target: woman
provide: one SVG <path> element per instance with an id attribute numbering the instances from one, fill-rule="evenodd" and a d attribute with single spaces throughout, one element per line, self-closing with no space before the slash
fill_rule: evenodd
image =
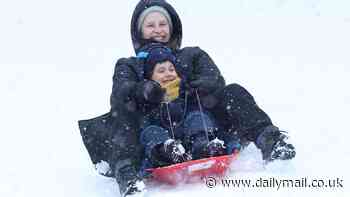
<path id="1" fill-rule="evenodd" d="M 203 107 L 214 115 L 220 126 L 226 130 L 225 139 L 233 138 L 238 135 L 241 142 L 254 142 L 262 152 L 263 159 L 267 161 L 291 159 L 295 156 L 294 147 L 286 142 L 287 136 L 274 126 L 266 113 L 259 108 L 249 92 L 237 84 L 225 85 L 225 81 L 217 67 L 207 53 L 197 47 L 188 47 L 180 49 L 182 36 L 182 27 L 180 19 L 174 8 L 164 0 L 141 0 L 135 8 L 131 23 L 131 32 L 134 50 L 138 54 L 144 45 L 155 41 L 160 42 L 168 46 L 174 51 L 178 64 L 191 87 L 197 91 L 200 97 Z M 125 197 L 142 191 L 140 184 L 142 180 L 137 173 L 141 167 L 142 149 L 139 140 L 140 118 L 137 107 L 131 96 L 136 91 L 136 87 L 141 87 L 142 91 L 141 97 L 149 102 L 160 103 L 160 88 L 156 86 L 151 86 L 143 81 L 143 70 L 142 61 L 136 57 L 121 59 L 117 62 L 113 79 L 113 88 L 111 96 L 111 112 L 107 116 L 108 129 L 110 129 L 112 137 L 100 147 L 106 146 L 108 151 L 102 151 L 90 148 L 89 152 L 94 163 L 102 158 L 107 158 L 112 169 L 112 173 L 116 178 L 121 192 Z M 89 134 L 94 138 L 98 138 L 94 126 L 90 128 L 83 125 L 95 125 L 101 117 L 88 122 L 81 122 L 80 126 L 83 137 Z M 94 147 L 95 143 L 86 143 L 94 140 L 84 140 L 86 147 Z M 226 146 L 233 150 L 234 144 L 227 144 Z"/>

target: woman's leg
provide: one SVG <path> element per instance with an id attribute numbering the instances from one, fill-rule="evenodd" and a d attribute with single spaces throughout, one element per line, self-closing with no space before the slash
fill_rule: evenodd
<path id="1" fill-rule="evenodd" d="M 238 84 L 231 84 L 216 93 L 216 97 L 221 102 L 212 110 L 216 117 L 225 128 L 226 136 L 228 138 L 237 138 L 243 141 L 248 140 L 253 141 L 262 152 L 264 160 L 283 159 L 292 159 L 295 155 L 295 151 L 293 146 L 285 142 L 286 137 L 277 127 L 273 126 L 272 122 L 268 115 L 257 105 L 252 95 L 248 91 Z M 276 145 L 283 145 L 282 149 Z M 281 150 L 276 154 L 276 149 Z"/>

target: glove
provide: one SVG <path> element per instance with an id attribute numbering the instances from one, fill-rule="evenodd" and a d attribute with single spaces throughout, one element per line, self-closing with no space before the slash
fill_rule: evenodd
<path id="1" fill-rule="evenodd" d="M 137 100 L 140 102 L 147 102 L 151 103 L 156 104 L 160 103 L 163 99 L 165 94 L 165 90 L 161 88 L 160 84 L 156 82 L 151 80 L 146 80 L 148 81 L 139 82 L 136 86 L 136 92 L 135 92 Z"/>
<path id="2" fill-rule="evenodd" d="M 193 89 L 197 90 L 198 92 L 201 96 L 205 96 L 209 94 L 214 92 L 216 90 L 217 86 L 217 80 L 213 80 L 208 78 L 203 78 L 201 79 L 195 80 L 191 82 L 190 83 L 190 87 Z"/>
<path id="3" fill-rule="evenodd" d="M 205 79 L 201 79 L 197 80 L 190 82 L 189 87 L 187 86 L 189 89 L 189 94 L 190 96 L 196 98 L 197 96 L 197 92 L 202 104 L 204 108 L 210 109 L 214 108 L 217 105 L 218 101 L 217 97 L 213 94 L 211 93 L 215 92 L 216 88 L 216 82 L 213 82 L 213 80 Z"/>

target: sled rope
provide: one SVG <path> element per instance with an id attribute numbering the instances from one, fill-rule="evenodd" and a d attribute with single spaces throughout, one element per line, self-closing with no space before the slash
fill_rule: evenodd
<path id="1" fill-rule="evenodd" d="M 164 102 L 162 103 L 166 105 L 166 107 L 168 119 L 170 126 L 170 127 L 172 134 L 173 139 L 175 139 L 174 131 L 174 127 L 179 126 L 182 124 L 183 124 L 187 111 L 188 101 L 188 92 L 185 92 L 185 101 L 184 112 L 182 118 L 182 119 L 179 123 L 179 124 L 174 126 L 172 122 L 169 106 L 169 102 Z M 162 123 L 164 121 L 162 116 L 161 115 L 161 119 Z M 162 115 L 162 109 L 160 106 L 161 113 Z"/>
<path id="2" fill-rule="evenodd" d="M 205 122 L 203 110 L 200 99 L 198 92 L 198 91 L 199 90 L 195 89 L 196 96 L 200 112 L 202 121 L 206 136 L 207 141 L 209 142 L 209 138 L 208 129 L 206 122 Z"/>
<path id="3" fill-rule="evenodd" d="M 172 135 L 172 139 L 175 140 L 174 127 L 173 123 L 172 122 L 169 106 L 169 102 L 165 102 L 166 106 L 167 113 L 169 122 L 170 123 L 170 127 Z M 181 122 L 179 125 L 184 121 L 187 110 L 187 106 L 188 92 L 185 92 L 185 104 L 184 108 L 185 107 L 182 121 Z M 186 152 L 185 154 L 182 154 L 178 156 L 181 157 L 183 161 L 188 160 L 192 160 L 192 156 L 187 154 Z"/>
<path id="4" fill-rule="evenodd" d="M 170 116 L 169 103 L 168 102 L 164 103 L 166 104 L 167 113 L 169 122 L 172 135 L 172 139 L 174 139 L 175 141 L 174 128 L 173 127 L 171 115 Z"/>

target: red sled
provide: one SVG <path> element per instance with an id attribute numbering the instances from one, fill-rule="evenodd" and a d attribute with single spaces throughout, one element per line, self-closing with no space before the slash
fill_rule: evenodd
<path id="1" fill-rule="evenodd" d="M 232 153 L 234 154 L 196 160 L 189 161 L 164 167 L 148 169 L 148 171 L 152 173 L 153 180 L 156 181 L 169 184 L 171 185 L 175 185 L 179 183 L 186 183 L 197 182 L 205 177 L 212 176 L 224 176 L 232 161 L 237 160 L 239 152 Z"/>

